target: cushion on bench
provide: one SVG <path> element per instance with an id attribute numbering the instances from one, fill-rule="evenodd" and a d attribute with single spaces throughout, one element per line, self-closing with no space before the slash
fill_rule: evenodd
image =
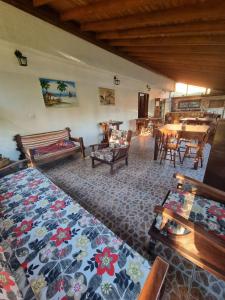
<path id="1" fill-rule="evenodd" d="M 10 246 L 10 250 L 6 250 L 5 255 L 13 269 L 24 270 L 24 282 L 27 279 L 37 299 L 58 299 L 62 300 L 83 299 L 137 299 L 140 292 L 150 271 L 151 267 L 147 260 L 129 247 L 126 243 L 121 240 L 99 221 L 68 196 L 37 170 L 29 168 L 0 179 L 0 200 L 1 216 L 0 231 L 2 238 L 2 243 L 7 242 Z M 27 290 L 21 290 L 24 298 L 29 299 Z"/>
<path id="2" fill-rule="evenodd" d="M 163 206 L 164 207 L 170 209 L 179 215 L 192 222 L 196 224 L 200 224 L 208 231 L 215 233 L 220 238 L 225 240 L 225 204 L 219 203 L 201 196 L 196 195 L 186 191 L 175 190 L 170 192 Z M 185 228 L 180 225 L 176 224 L 175 222 L 169 221 L 167 227 L 168 232 L 175 234 L 182 234 L 186 233 Z M 161 215 L 158 215 L 157 218 L 156 226 L 159 230 L 162 220 Z M 166 230 L 164 230 L 164 234 L 166 234 Z"/>

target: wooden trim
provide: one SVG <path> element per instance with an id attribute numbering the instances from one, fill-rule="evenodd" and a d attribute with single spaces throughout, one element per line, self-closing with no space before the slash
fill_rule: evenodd
<path id="1" fill-rule="evenodd" d="M 163 260 L 163 259 L 158 256 L 157 256 L 153 264 L 150 272 L 145 283 L 140 295 L 138 299 L 141 300 L 155 300 L 159 299 L 160 293 L 167 273 L 169 268 L 169 264 Z"/>
<path id="2" fill-rule="evenodd" d="M 198 195 L 205 196 L 203 197 L 209 198 L 217 202 L 224 203 L 225 203 L 225 192 L 210 186 L 199 181 L 179 173 L 175 173 L 174 176 L 181 184 L 188 183 L 194 186 L 194 193 L 196 193 Z"/>

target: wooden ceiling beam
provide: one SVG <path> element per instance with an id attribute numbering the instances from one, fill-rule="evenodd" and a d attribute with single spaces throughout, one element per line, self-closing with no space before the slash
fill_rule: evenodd
<path id="1" fill-rule="evenodd" d="M 221 67 L 208 66 L 204 65 L 197 65 L 195 64 L 191 65 L 188 63 L 182 62 L 184 63 L 177 63 L 177 64 L 170 62 L 164 62 L 164 63 L 156 61 L 146 61 L 145 59 L 145 63 L 153 68 L 156 67 L 162 69 L 160 70 L 168 69 L 175 70 L 179 72 L 188 72 L 193 71 L 201 73 L 205 73 L 214 74 L 219 73 L 222 75 L 221 76 L 225 74 L 225 68 Z"/>
<path id="2" fill-rule="evenodd" d="M 74 8 L 75 9 L 70 9 L 66 11 L 61 14 L 61 21 L 75 20 L 83 22 L 88 20 L 88 22 L 97 20 L 102 19 L 107 19 L 117 17 L 123 14 L 130 15 L 134 14 L 133 11 L 140 12 L 140 13 L 144 10 L 153 11 L 162 8 L 166 8 L 179 6 L 182 4 L 196 4 L 196 2 L 200 2 L 200 0 L 188 0 L 190 1 L 185 0 L 181 1 L 165 0 L 123 0 L 121 3 L 121 0 L 103 0 L 96 2 Z"/>
<path id="3" fill-rule="evenodd" d="M 204 36 L 198 35 L 200 36 L 189 36 L 169 37 L 165 37 L 138 39 L 128 39 L 111 41 L 108 43 L 112 46 L 118 46 L 122 47 L 127 46 L 134 46 L 138 47 L 143 46 L 156 46 L 154 45 L 162 46 L 166 46 L 171 45 L 169 46 L 182 45 L 216 45 L 214 46 L 221 45 L 225 45 L 225 35 L 211 36 Z"/>
<path id="4" fill-rule="evenodd" d="M 195 35 L 193 34 L 200 35 L 208 35 L 221 34 L 225 34 L 225 22 L 223 19 L 222 21 L 200 22 L 184 24 L 180 24 L 168 26 L 156 26 L 140 28 L 132 29 L 121 31 L 114 31 L 98 33 L 96 36 L 97 39 L 104 40 L 122 39 L 137 38 L 157 37 L 176 36 L 182 36 Z"/>
<path id="5" fill-rule="evenodd" d="M 161 68 L 150 65 L 148 66 L 152 68 L 152 69 L 168 77 L 172 78 L 177 82 L 182 82 L 201 86 L 217 88 L 221 89 L 225 84 L 225 74 L 218 73 L 210 74 L 202 72 L 196 71 L 186 71 L 188 72 L 182 71 L 177 71 L 172 69 L 166 68 Z"/>
<path id="6" fill-rule="evenodd" d="M 139 47 L 134 46 L 120 47 L 119 49 L 120 51 L 125 52 L 129 54 L 142 53 L 157 53 L 166 55 L 169 54 L 182 54 L 196 54 L 194 53 L 201 54 L 220 54 L 224 55 L 225 51 L 225 46 L 223 45 L 219 45 L 216 47 L 213 45 L 206 45 L 208 46 L 203 45 L 199 46 L 185 45 L 181 45 L 162 47 L 151 45 L 153 46 Z"/>
<path id="7" fill-rule="evenodd" d="M 55 0 L 33 0 L 33 5 L 36 7 L 43 6 L 41 5 L 46 5 L 54 1 Z"/>
<path id="8" fill-rule="evenodd" d="M 219 56 L 218 53 L 214 54 L 205 54 L 191 53 L 187 54 L 179 53 L 172 53 L 165 55 L 165 53 L 131 53 L 128 55 L 135 57 L 135 58 L 152 59 L 157 59 L 162 61 L 166 61 L 169 59 L 178 60 L 191 61 L 204 62 L 208 63 L 207 62 L 211 63 L 212 62 L 217 62 L 224 63 L 225 61 L 225 56 L 221 54 Z"/>
<path id="9" fill-rule="evenodd" d="M 211 88 L 220 89 L 225 86 L 225 81 L 223 78 L 217 79 L 219 78 L 212 78 L 204 77 L 204 74 L 200 76 L 199 74 L 193 73 L 184 74 L 182 73 L 176 74 L 178 73 L 172 73 L 164 70 L 164 72 L 160 70 L 156 69 L 155 71 L 160 72 L 166 76 L 170 76 L 172 78 L 177 82 L 182 82 L 188 84 L 189 84 Z"/>
<path id="10" fill-rule="evenodd" d="M 102 32 L 120 30 L 124 30 L 134 28 L 149 26 L 158 26 L 170 24 L 179 24 L 198 21 L 206 21 L 225 20 L 225 1 L 221 0 L 206 0 L 198 4 L 182 7 L 172 8 L 153 12 L 149 13 L 144 13 L 131 16 L 117 18 L 109 20 L 92 22 L 81 24 L 81 31 L 89 31 Z M 121 2 L 121 6 L 123 5 Z"/>

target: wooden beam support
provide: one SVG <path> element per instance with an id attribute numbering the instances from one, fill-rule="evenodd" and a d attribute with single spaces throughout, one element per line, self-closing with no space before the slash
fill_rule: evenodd
<path id="1" fill-rule="evenodd" d="M 225 1 L 221 0 L 206 0 L 203 2 L 201 2 L 197 5 L 189 5 L 191 6 L 173 8 L 157 11 L 150 13 L 146 13 L 130 16 L 117 18 L 105 21 L 89 22 L 81 25 L 81 31 L 89 31 L 102 32 L 128 29 L 148 26 L 174 24 L 179 24 L 198 21 L 206 21 L 225 20 Z M 123 5 L 121 2 L 121 6 Z"/>
<path id="2" fill-rule="evenodd" d="M 37 7 L 48 4 L 54 1 L 55 0 L 33 0 L 33 4 L 36 8 Z"/>
<path id="3" fill-rule="evenodd" d="M 143 46 L 156 46 L 154 45 L 162 46 L 166 46 L 171 45 L 169 46 L 182 45 L 216 45 L 214 46 L 221 45 L 225 45 L 225 35 L 211 36 L 202 36 L 198 35 L 200 36 L 190 36 L 184 37 L 186 36 L 173 37 L 151 38 L 140 39 L 136 39 L 116 40 L 108 43 L 112 46 L 118 46 L 122 47 L 127 46 L 134 46 L 138 47 Z"/>
<path id="4" fill-rule="evenodd" d="M 172 46 L 172 45 L 165 47 L 156 46 L 152 45 L 153 46 L 139 47 L 134 46 L 120 47 L 119 49 L 120 51 L 125 52 L 129 54 L 142 53 L 157 53 L 166 55 L 173 54 L 196 54 L 194 53 L 201 54 L 220 54 L 224 55 L 225 51 L 225 46 L 223 45 L 219 45 L 216 47 L 213 45 L 203 45 L 199 46 L 185 45 L 180 45 Z"/>
<path id="5" fill-rule="evenodd" d="M 121 0 L 103 0 L 96 2 L 88 4 L 83 6 L 77 6 L 76 8 L 67 10 L 61 14 L 61 20 L 64 21 L 73 20 L 77 20 L 82 22 L 87 21 L 89 22 L 101 19 L 109 19 L 123 15 L 131 15 L 138 12 L 140 13 L 144 10 L 151 11 L 158 10 L 163 8 L 164 9 L 171 7 L 175 7 L 179 6 L 183 4 L 196 4 L 197 0 L 188 0 L 190 1 L 184 0 L 180 1 L 166 0 L 150 0 L 152 1 L 146 0 L 123 0 L 121 3 Z"/>
<path id="6" fill-rule="evenodd" d="M 221 74 L 221 76 L 224 76 L 225 74 L 225 68 L 221 67 L 208 66 L 202 65 L 191 65 L 188 63 L 182 62 L 184 63 L 179 63 L 175 64 L 174 62 L 162 62 L 164 63 L 157 61 L 146 61 L 145 59 L 145 63 L 153 68 L 158 68 L 162 70 L 169 69 L 174 70 L 180 72 L 185 72 L 194 71 L 200 73 L 208 73 L 209 75 L 213 74 Z M 214 77 L 213 75 L 211 76 Z"/>
<path id="7" fill-rule="evenodd" d="M 225 56 L 221 54 L 220 55 L 216 54 L 205 54 L 191 53 L 187 54 L 179 53 L 172 53 L 165 55 L 165 53 L 130 53 L 129 55 L 134 57 L 149 60 L 147 59 L 151 60 L 168 61 L 168 60 L 181 61 L 191 62 L 195 61 L 202 64 L 206 63 L 218 63 L 222 64 L 225 63 Z"/>
<path id="8" fill-rule="evenodd" d="M 180 24 L 167 26 L 156 26 L 140 28 L 118 31 L 103 32 L 96 35 L 97 39 L 102 40 L 125 39 L 139 38 L 156 37 L 178 36 L 199 35 L 206 35 L 225 34 L 225 22 L 223 19 L 222 21 L 200 22 L 184 24 Z"/>

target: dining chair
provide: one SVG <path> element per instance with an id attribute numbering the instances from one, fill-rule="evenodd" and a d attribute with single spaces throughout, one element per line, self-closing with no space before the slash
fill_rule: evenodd
<path id="1" fill-rule="evenodd" d="M 179 134 L 162 134 L 161 141 L 161 148 L 159 148 L 159 151 L 161 151 L 160 164 L 161 164 L 163 160 L 169 160 L 173 162 L 174 166 L 174 169 L 176 166 L 176 158 L 177 154 L 179 155 L 179 159 L 180 163 L 182 162 L 181 157 L 181 153 L 179 145 L 179 138 L 180 140 Z M 170 156 L 169 157 L 169 158 L 166 157 Z"/>
<path id="2" fill-rule="evenodd" d="M 201 167 L 203 167 L 204 155 L 204 148 L 208 140 L 209 133 L 207 132 L 204 136 L 202 140 L 197 142 L 198 143 L 187 143 L 185 146 L 186 148 L 183 156 L 182 163 L 184 162 L 184 159 L 189 158 L 193 158 L 194 160 L 194 169 L 197 169 L 200 161 L 201 165 Z"/>

